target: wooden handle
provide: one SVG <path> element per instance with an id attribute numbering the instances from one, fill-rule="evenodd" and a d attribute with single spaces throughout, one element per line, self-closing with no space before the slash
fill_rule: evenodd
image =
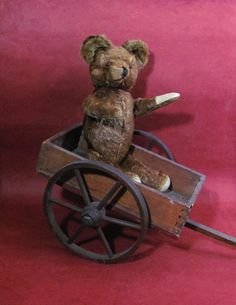
<path id="1" fill-rule="evenodd" d="M 188 219 L 185 224 L 186 227 L 195 231 L 221 241 L 231 245 L 236 246 L 236 238 L 232 236 L 228 235 L 216 230 L 199 223 L 196 222 L 192 220 Z"/>

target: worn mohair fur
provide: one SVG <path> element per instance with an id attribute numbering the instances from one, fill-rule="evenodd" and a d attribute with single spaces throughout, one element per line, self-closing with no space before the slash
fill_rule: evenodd
<path id="1" fill-rule="evenodd" d="M 159 108 L 155 103 L 155 98 L 141 99 L 134 100 L 129 91 L 135 84 L 140 69 L 144 67 L 148 60 L 148 47 L 142 40 L 131 40 L 126 42 L 121 46 L 115 46 L 108 39 L 103 36 L 89 36 L 83 43 L 81 49 L 81 53 L 84 59 L 89 66 L 91 78 L 95 89 L 93 93 L 86 98 L 83 104 L 84 117 L 83 132 L 78 147 L 79 151 L 85 152 L 90 159 L 101 160 L 121 169 L 128 175 L 135 180 L 160 190 L 169 177 L 163 173 L 149 168 L 132 156 L 130 149 L 134 128 L 134 118 L 140 115 L 144 115 L 155 109 Z"/>

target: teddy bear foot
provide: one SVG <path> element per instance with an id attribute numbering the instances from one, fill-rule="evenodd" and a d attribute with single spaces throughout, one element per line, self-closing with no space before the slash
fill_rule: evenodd
<path id="1" fill-rule="evenodd" d="M 171 181 L 168 175 L 165 175 L 165 179 L 163 179 L 162 183 L 159 188 L 159 191 L 164 192 L 168 191 L 169 190 L 171 185 Z"/>
<path id="2" fill-rule="evenodd" d="M 158 180 L 157 176 L 155 180 L 156 181 L 150 181 L 150 177 L 147 182 L 147 177 L 143 177 L 143 179 L 141 179 L 139 175 L 133 172 L 127 171 L 125 173 L 130 179 L 136 183 L 141 183 L 147 185 L 156 189 L 160 191 L 161 192 L 165 192 L 169 190 L 171 185 L 171 181 L 169 176 L 165 174 L 161 173 Z"/>
<path id="3" fill-rule="evenodd" d="M 150 168 L 141 162 L 136 159 L 130 154 L 129 154 L 124 161 L 121 166 L 121 170 L 123 170 L 133 181 L 141 183 L 158 190 L 162 192 L 165 192 L 171 189 L 171 180 L 169 176 L 161 171 L 156 170 Z"/>
<path id="4" fill-rule="evenodd" d="M 151 171 L 153 172 L 146 172 L 141 176 L 141 180 L 143 184 L 147 185 L 161 192 L 167 192 L 171 187 L 171 180 L 169 176 L 161 172 L 155 171 Z M 140 174 L 142 174 L 141 172 Z"/>
<path id="5" fill-rule="evenodd" d="M 142 183 L 141 179 L 140 179 L 139 175 L 136 174 L 132 172 L 125 172 L 126 175 L 132 180 L 136 183 Z"/>

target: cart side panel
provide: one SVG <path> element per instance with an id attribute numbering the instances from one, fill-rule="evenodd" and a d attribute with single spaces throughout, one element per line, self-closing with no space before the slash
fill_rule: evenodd
<path id="1" fill-rule="evenodd" d="M 46 140 L 46 141 L 42 143 L 38 160 L 37 169 L 36 167 L 37 172 L 44 175 L 48 177 L 50 177 L 63 167 L 69 164 L 70 163 L 81 160 L 80 156 L 70 152 L 60 147 L 53 144 L 48 140 Z"/>
<path id="2" fill-rule="evenodd" d="M 191 207 L 185 206 L 178 203 L 161 194 L 154 190 L 150 190 L 150 188 L 143 186 L 145 185 L 140 185 L 139 187 L 148 205 L 151 217 L 152 226 L 153 225 L 178 237 L 180 235 L 181 231 L 185 224 L 187 217 L 191 210 Z"/>

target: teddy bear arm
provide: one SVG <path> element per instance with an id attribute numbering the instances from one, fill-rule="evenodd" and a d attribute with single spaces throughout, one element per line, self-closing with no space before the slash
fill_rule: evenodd
<path id="1" fill-rule="evenodd" d="M 166 106 L 175 101 L 180 97 L 180 94 L 178 93 L 167 93 L 169 94 L 164 94 L 162 95 L 149 98 L 139 98 L 134 101 L 134 113 L 135 117 L 140 116 L 146 115 L 155 110 L 160 108 L 164 106 Z"/>
<path id="2" fill-rule="evenodd" d="M 153 97 L 149 98 L 139 98 L 134 101 L 134 116 L 136 117 L 146 115 L 152 111 L 158 108 L 155 107 L 155 98 Z"/>
<path id="3" fill-rule="evenodd" d="M 100 118 L 101 116 L 101 107 L 97 101 L 92 95 L 86 98 L 83 104 L 83 111 L 85 115 L 96 118 Z"/>

